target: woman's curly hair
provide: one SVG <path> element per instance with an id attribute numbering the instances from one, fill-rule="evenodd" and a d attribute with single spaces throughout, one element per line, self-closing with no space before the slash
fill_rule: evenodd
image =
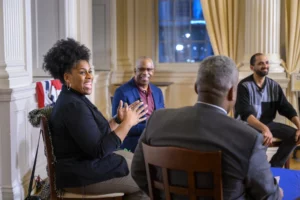
<path id="1" fill-rule="evenodd" d="M 70 72 L 73 67 L 75 66 L 78 61 L 83 60 L 89 62 L 90 56 L 90 51 L 86 46 L 82 45 L 78 42 L 73 39 L 69 38 L 65 39 L 62 39 L 57 41 L 54 46 L 50 49 L 44 57 L 44 62 L 42 68 L 43 66 L 44 71 L 48 71 L 54 79 L 59 79 L 63 84 L 65 83 L 64 78 L 64 73 L 69 72 Z"/>

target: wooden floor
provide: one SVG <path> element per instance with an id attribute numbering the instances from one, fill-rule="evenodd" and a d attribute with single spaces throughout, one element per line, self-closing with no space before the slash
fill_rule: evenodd
<path id="1" fill-rule="evenodd" d="M 297 156 L 297 160 L 296 160 L 292 158 L 290 160 L 290 169 L 293 169 L 300 170 L 300 152 L 298 149 L 296 156 Z"/>

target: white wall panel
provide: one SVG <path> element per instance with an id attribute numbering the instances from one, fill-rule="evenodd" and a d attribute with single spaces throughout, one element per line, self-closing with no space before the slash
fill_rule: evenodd
<path id="1" fill-rule="evenodd" d="M 92 23 L 93 31 L 93 63 L 95 67 L 95 70 L 110 70 L 111 49 L 110 42 L 110 1 L 106 0 L 93 0 L 92 13 L 93 11 L 93 25 Z"/>
<path id="2" fill-rule="evenodd" d="M 58 8 L 60 5 L 59 0 L 32 0 L 32 38 L 33 46 L 32 44 L 33 53 L 32 58 L 33 56 L 33 74 L 34 78 L 39 77 L 50 76 L 42 70 L 43 57 L 47 51 L 51 48 L 56 41 L 61 38 L 63 32 L 60 29 L 60 23 L 63 23 L 63 16 L 59 12 L 64 10 Z"/>

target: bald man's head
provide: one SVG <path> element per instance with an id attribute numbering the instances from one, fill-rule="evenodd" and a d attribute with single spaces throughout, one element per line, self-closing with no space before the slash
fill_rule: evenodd
<path id="1" fill-rule="evenodd" d="M 151 78 L 154 74 L 154 65 L 152 59 L 148 57 L 144 56 L 137 59 L 135 68 L 134 69 L 135 77 L 135 81 L 137 85 L 146 89 L 148 86 L 150 82 Z"/>

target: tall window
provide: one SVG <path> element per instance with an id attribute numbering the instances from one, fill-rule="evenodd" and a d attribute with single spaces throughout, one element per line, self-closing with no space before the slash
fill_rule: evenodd
<path id="1" fill-rule="evenodd" d="M 199 62 L 209 55 L 213 55 L 213 51 L 210 42 L 206 28 L 206 23 L 204 19 L 201 5 L 199 0 L 159 0 L 159 63 L 194 62 Z"/>

